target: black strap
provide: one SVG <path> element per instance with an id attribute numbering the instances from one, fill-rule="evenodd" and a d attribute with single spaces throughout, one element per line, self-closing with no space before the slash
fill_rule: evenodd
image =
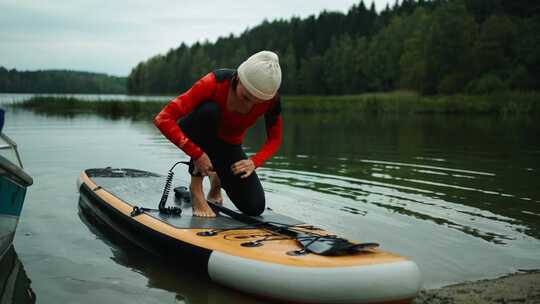
<path id="1" fill-rule="evenodd" d="M 223 68 L 225 69 L 217 69 L 213 71 L 214 74 L 217 82 L 222 82 L 224 81 L 232 78 L 236 72 L 236 70 L 234 69 L 229 69 Z"/>
<path id="2" fill-rule="evenodd" d="M 159 211 L 156 209 L 146 208 L 142 207 L 134 206 L 132 212 L 130 213 L 131 217 L 134 217 L 144 213 L 144 212 L 149 211 Z"/>
<path id="3" fill-rule="evenodd" d="M 255 226 L 270 230 L 275 233 L 281 234 L 294 239 L 302 246 L 303 250 L 312 253 L 325 256 L 344 255 L 356 252 L 368 250 L 379 246 L 379 243 L 353 243 L 343 238 L 338 237 L 334 235 L 322 235 L 303 230 L 302 226 L 282 224 L 282 223 L 267 222 L 257 218 L 243 214 L 214 203 L 207 202 L 214 211 L 223 213 L 239 221 Z M 266 240 L 255 241 L 259 244 Z M 308 230 L 313 230 L 308 227 Z"/>
<path id="4" fill-rule="evenodd" d="M 144 212 L 153 211 L 158 212 L 161 214 L 170 215 L 174 215 L 176 216 L 181 215 L 182 211 L 181 208 L 175 207 L 165 207 L 161 209 L 155 209 L 142 207 L 134 206 L 133 209 L 130 214 L 132 218 L 133 217 L 143 214 Z"/>

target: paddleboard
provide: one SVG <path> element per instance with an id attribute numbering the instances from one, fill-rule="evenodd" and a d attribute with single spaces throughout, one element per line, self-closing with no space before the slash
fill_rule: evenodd
<path id="1" fill-rule="evenodd" d="M 327 236 L 331 233 L 268 209 L 261 216 L 251 217 L 252 223 L 235 217 L 233 207 L 227 206 L 226 210 L 232 210 L 232 215 L 221 212 L 214 218 L 204 218 L 192 216 L 191 205 L 185 195 L 169 195 L 166 205 L 182 210 L 181 214 L 165 214 L 156 210 L 162 196 L 165 179 L 162 175 L 142 170 L 113 168 L 84 169 L 78 180 L 78 187 L 81 195 L 80 204 L 83 211 L 90 213 L 139 246 L 157 255 L 181 259 L 194 270 L 206 272 L 212 280 L 220 284 L 257 296 L 283 301 L 302 303 L 409 303 L 419 291 L 421 278 L 417 265 L 408 258 L 376 248 L 369 248 L 344 254 L 328 256 L 307 252 L 299 241 L 286 232 L 282 233 L 264 226 L 258 226 L 257 223 L 271 223 L 302 234 Z"/>

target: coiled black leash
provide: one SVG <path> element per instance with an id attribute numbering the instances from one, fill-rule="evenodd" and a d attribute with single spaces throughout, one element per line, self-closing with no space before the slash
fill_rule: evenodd
<path id="1" fill-rule="evenodd" d="M 134 206 L 132 211 L 130 215 L 134 217 L 144 213 L 146 211 L 159 211 L 160 214 L 180 216 L 182 212 L 182 208 L 171 206 L 173 207 L 165 207 L 171 187 L 174 175 L 173 169 L 180 163 L 184 164 L 189 165 L 189 162 L 185 161 L 181 161 L 174 164 L 169 171 L 167 175 L 165 184 L 163 192 L 157 210 L 155 209 Z"/>
<path id="2" fill-rule="evenodd" d="M 178 207 L 166 207 L 165 205 L 167 201 L 169 193 L 171 189 L 172 181 L 174 176 L 174 172 L 173 171 L 176 166 L 181 163 L 188 165 L 189 165 L 189 162 L 185 161 L 181 161 L 176 163 L 175 163 L 168 172 L 164 188 L 159 204 L 158 209 L 160 213 L 170 215 L 181 215 L 182 211 L 182 209 Z"/>

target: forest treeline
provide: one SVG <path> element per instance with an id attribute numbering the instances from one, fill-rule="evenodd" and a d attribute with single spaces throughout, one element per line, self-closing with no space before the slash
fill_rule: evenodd
<path id="1" fill-rule="evenodd" d="M 27 71 L 18 71 L 14 69 L 9 70 L 0 66 L 0 93 L 83 93 L 106 94 L 127 94 L 126 77 L 119 77 L 103 74 L 84 72 L 61 70 Z"/>
<path id="2" fill-rule="evenodd" d="M 266 21 L 236 36 L 221 37 L 215 42 L 199 42 L 190 46 L 183 44 L 163 55 L 158 55 L 138 64 L 131 72 L 127 80 L 128 92 L 135 94 L 156 94 L 177 93 L 187 89 L 199 78 L 215 68 L 236 67 L 251 54 L 262 49 L 273 50 L 280 55 L 283 73 L 282 94 L 345 94 L 402 89 L 411 90 L 424 94 L 450 94 L 457 93 L 480 94 L 506 90 L 538 90 L 540 85 L 540 5 L 536 0 L 404 0 L 377 12 L 373 3 L 369 7 L 362 1 L 354 5 L 345 13 L 324 11 L 317 16 Z"/>

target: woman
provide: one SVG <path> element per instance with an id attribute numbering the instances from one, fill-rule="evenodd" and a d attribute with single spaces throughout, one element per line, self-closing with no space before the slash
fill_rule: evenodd
<path id="1" fill-rule="evenodd" d="M 204 176 L 209 176 L 211 185 L 207 200 L 216 203 L 222 203 L 221 186 L 225 189 L 226 193 L 239 210 L 249 215 L 258 216 L 265 210 L 265 196 L 259 179 L 254 171 L 276 152 L 281 143 L 282 131 L 281 106 L 278 92 L 281 82 L 281 71 L 277 54 L 269 51 L 261 51 L 251 56 L 239 66 L 237 70 L 222 69 L 209 73 L 198 81 L 186 92 L 169 102 L 155 118 L 154 123 L 168 139 L 191 157 L 190 166 L 191 181 L 190 188 L 193 206 L 193 215 L 201 217 L 216 217 L 204 197 L 202 184 Z M 266 142 L 256 154 L 248 158 L 240 145 L 247 130 L 263 113 L 265 118 L 267 138 Z"/>

